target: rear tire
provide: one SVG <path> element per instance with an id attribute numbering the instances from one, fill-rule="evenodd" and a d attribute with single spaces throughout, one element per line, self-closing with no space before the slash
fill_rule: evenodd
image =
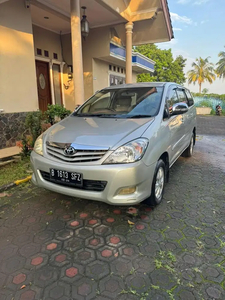
<path id="1" fill-rule="evenodd" d="M 145 203 L 151 206 L 155 206 L 160 204 L 163 198 L 164 190 L 166 179 L 166 167 L 164 162 L 161 158 L 157 163 L 153 179 L 151 191 L 151 196 L 145 200 Z"/>
<path id="2" fill-rule="evenodd" d="M 195 140 L 194 134 L 192 134 L 192 137 L 189 145 L 187 149 L 184 151 L 183 156 L 186 157 L 192 157 L 193 153 L 193 151 Z"/>

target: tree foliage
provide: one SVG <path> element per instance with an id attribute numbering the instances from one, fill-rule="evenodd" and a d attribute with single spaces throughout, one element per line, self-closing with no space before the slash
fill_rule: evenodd
<path id="1" fill-rule="evenodd" d="M 221 51 L 218 55 L 220 59 L 217 63 L 216 65 L 217 65 L 216 73 L 217 73 L 219 77 L 224 79 L 225 77 L 225 51 Z"/>
<path id="2" fill-rule="evenodd" d="M 189 84 L 193 83 L 195 85 L 196 81 L 199 85 L 199 91 L 201 94 L 201 88 L 203 83 L 207 81 L 207 83 L 208 81 L 211 85 L 216 78 L 214 69 L 214 65 L 210 62 L 209 61 L 209 57 L 208 57 L 205 59 L 204 59 L 200 57 L 198 58 L 196 58 L 195 63 L 194 61 L 192 65 L 193 69 L 189 70 L 187 76 L 188 74 L 188 82 Z"/>
<path id="3" fill-rule="evenodd" d="M 204 94 L 204 95 L 208 93 L 209 91 L 209 89 L 205 88 L 202 90 L 202 94 Z"/>
<path id="4" fill-rule="evenodd" d="M 138 75 L 138 82 L 175 82 L 179 84 L 183 84 L 186 80 L 184 72 L 184 69 L 186 61 L 181 55 L 174 60 L 171 49 L 167 50 L 163 50 L 159 49 L 156 45 L 152 44 L 149 44 L 136 47 L 135 50 L 136 51 L 155 61 L 156 62 L 155 66 L 155 70 L 153 74 L 145 73 Z"/>

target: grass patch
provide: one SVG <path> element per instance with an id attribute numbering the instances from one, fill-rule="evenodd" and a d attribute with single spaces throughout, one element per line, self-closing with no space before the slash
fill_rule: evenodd
<path id="1" fill-rule="evenodd" d="M 30 175 L 32 175 L 31 174 L 27 172 L 31 170 L 30 165 L 30 159 L 28 158 L 24 158 L 24 159 L 18 162 L 13 162 L 5 166 L 0 167 L 0 186 L 25 178 Z"/>

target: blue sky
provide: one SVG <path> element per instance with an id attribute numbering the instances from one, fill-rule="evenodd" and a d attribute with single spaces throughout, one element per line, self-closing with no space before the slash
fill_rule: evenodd
<path id="1" fill-rule="evenodd" d="M 191 69 L 191 65 L 195 58 L 200 56 L 203 58 L 210 56 L 210 61 L 215 64 L 218 60 L 218 53 L 221 51 L 225 51 L 225 4 L 225 0 L 168 0 L 175 37 L 171 42 L 158 44 L 161 49 L 167 49 L 171 48 L 174 56 L 175 57 L 180 54 L 187 58 L 187 65 L 184 72 L 186 72 Z M 225 94 L 225 81 L 218 79 L 211 85 L 207 83 L 205 83 L 202 88 L 208 88 L 210 92 L 214 93 Z M 198 84 L 189 86 L 190 90 L 195 92 L 198 91 Z"/>

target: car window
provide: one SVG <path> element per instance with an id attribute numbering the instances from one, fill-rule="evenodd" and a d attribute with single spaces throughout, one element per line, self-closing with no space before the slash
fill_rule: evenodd
<path id="1" fill-rule="evenodd" d="M 188 100 L 186 95 L 184 91 L 179 89 L 177 89 L 177 93 L 179 101 L 180 102 L 186 103 L 188 106 Z"/>
<path id="2" fill-rule="evenodd" d="M 173 88 L 169 91 L 167 100 L 169 112 L 170 114 L 172 113 L 172 109 L 173 105 L 179 102 L 180 102 L 177 95 L 176 91 L 176 87 Z"/>
<path id="3" fill-rule="evenodd" d="M 188 105 L 189 107 L 194 105 L 194 100 L 189 90 L 185 90 L 186 96 L 187 94 L 188 101 Z"/>

